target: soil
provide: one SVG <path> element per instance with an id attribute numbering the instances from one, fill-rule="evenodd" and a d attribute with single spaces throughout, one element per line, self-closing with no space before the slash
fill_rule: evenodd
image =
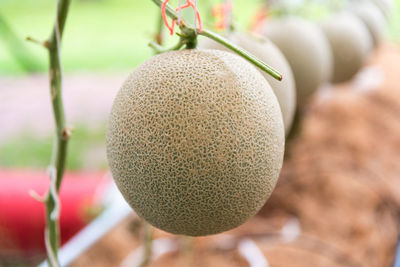
<path id="1" fill-rule="evenodd" d="M 398 218 L 400 203 L 400 92 L 400 48 L 390 44 L 384 44 L 371 58 L 366 69 L 351 82 L 326 88 L 312 100 L 307 109 L 302 111 L 299 131 L 287 144 L 287 154 L 278 184 L 272 196 L 259 214 L 237 229 L 218 235 L 189 239 L 170 235 L 155 229 L 154 238 L 168 238 L 178 248 L 151 261 L 151 267 L 172 266 L 250 266 L 239 247 L 246 240 L 252 240 L 271 267 L 333 266 L 363 266 L 378 267 L 393 266 L 399 233 Z M 70 266 L 117 266 L 140 244 L 138 228 L 127 227 L 138 219 L 133 216 L 115 228 Z"/>

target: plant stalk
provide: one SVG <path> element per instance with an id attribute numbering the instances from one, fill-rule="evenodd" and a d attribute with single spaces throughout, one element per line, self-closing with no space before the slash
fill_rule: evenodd
<path id="1" fill-rule="evenodd" d="M 249 61 L 256 66 L 266 72 L 274 78 L 280 81 L 282 80 L 282 75 L 277 71 L 245 50 L 236 45 L 225 38 L 213 32 L 206 29 L 204 29 L 197 34 L 202 35 L 214 40 L 215 41 L 223 45 L 244 58 Z"/>
<path id="2" fill-rule="evenodd" d="M 59 203 L 58 195 L 65 168 L 68 141 L 70 136 L 70 129 L 66 126 L 66 122 L 62 96 L 62 71 L 60 55 L 60 45 L 70 4 L 70 0 L 58 0 L 55 22 L 50 38 L 45 42 L 45 46 L 48 50 L 49 56 L 49 67 L 50 89 L 53 113 L 56 127 L 56 134 L 52 157 L 49 168 L 49 172 L 51 181 L 51 185 L 45 199 L 46 213 L 46 223 L 45 236 L 48 249 L 47 253 L 49 266 L 59 266 L 58 260 L 59 234 Z"/>
<path id="3" fill-rule="evenodd" d="M 196 33 L 196 29 L 188 24 L 181 18 L 181 23 L 179 26 L 182 32 L 191 33 L 189 32 L 194 32 L 195 34 L 189 36 L 189 38 L 197 39 L 197 34 L 210 38 L 226 47 L 256 66 L 270 75 L 274 78 L 280 81 L 282 80 L 282 75 L 272 67 L 266 64 L 245 50 L 236 45 L 225 38 L 209 30 L 204 29 Z M 176 20 L 178 19 L 177 13 L 167 4 L 166 7 L 166 13 L 171 19 Z M 163 0 L 152 0 L 155 4 L 161 7 Z M 189 43 L 197 43 L 193 39 L 192 42 L 186 42 Z"/>
<path id="4" fill-rule="evenodd" d="M 158 45 L 162 45 L 163 43 L 163 19 L 160 13 L 158 16 L 156 32 L 155 37 L 155 41 Z"/>
<path id="5" fill-rule="evenodd" d="M 152 227 L 149 223 L 144 220 L 142 225 L 143 229 L 142 237 L 143 247 L 144 248 L 143 253 L 144 253 L 143 256 L 141 263 L 140 262 L 139 267 L 144 267 L 148 266 L 151 260 L 152 254 L 152 240 L 153 238 Z"/>

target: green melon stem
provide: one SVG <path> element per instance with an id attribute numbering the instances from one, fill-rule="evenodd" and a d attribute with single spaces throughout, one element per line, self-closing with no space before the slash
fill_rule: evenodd
<path id="1" fill-rule="evenodd" d="M 237 54 L 241 56 L 259 68 L 266 72 L 274 78 L 280 81 L 282 80 L 282 75 L 277 71 L 270 66 L 266 64 L 262 61 L 245 50 L 236 45 L 225 38 L 211 31 L 204 29 L 197 34 L 199 34 L 203 36 L 205 36 L 223 45 Z"/>
<path id="2" fill-rule="evenodd" d="M 161 45 L 163 44 L 163 19 L 161 15 L 162 14 L 158 14 L 157 24 L 155 36 L 154 35 L 155 42 L 156 44 Z"/>
<path id="3" fill-rule="evenodd" d="M 156 54 L 159 54 L 170 51 L 177 50 L 181 49 L 184 45 L 184 43 L 180 40 L 176 45 L 170 48 L 166 48 L 160 45 L 156 42 L 150 42 L 148 45 L 153 49 Z"/>
<path id="4" fill-rule="evenodd" d="M 140 264 L 139 263 L 139 267 L 147 267 L 150 263 L 152 256 L 152 246 L 153 234 L 152 227 L 149 223 L 144 220 L 143 221 L 143 226 L 142 224 L 143 229 L 142 238 L 142 242 L 144 247 L 144 251 L 142 260 Z"/>
<path id="5" fill-rule="evenodd" d="M 162 52 L 180 49 L 185 44 L 189 49 L 194 48 L 197 43 L 197 35 L 201 35 L 210 38 L 231 50 L 270 75 L 274 78 L 280 81 L 282 80 L 282 75 L 276 70 L 262 61 L 245 50 L 236 45 L 225 38 L 209 30 L 205 29 L 197 32 L 193 27 L 189 25 L 182 19 L 181 20 L 180 28 L 183 34 L 182 34 L 178 45 L 171 49 L 165 49 L 159 46 L 155 46 L 154 42 L 149 45 L 154 48 L 155 48 L 156 52 L 158 51 Z M 177 13 L 167 3 L 166 8 L 166 13 L 171 19 L 176 20 L 178 19 Z M 152 0 L 155 4 L 161 7 L 163 0 Z M 189 34 L 194 33 L 196 34 Z M 180 47 L 177 49 L 175 48 Z"/>

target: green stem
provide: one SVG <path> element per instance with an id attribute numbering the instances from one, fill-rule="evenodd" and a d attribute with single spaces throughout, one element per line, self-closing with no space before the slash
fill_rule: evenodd
<path id="1" fill-rule="evenodd" d="M 182 247 L 183 253 L 187 263 L 192 265 L 194 257 L 194 238 L 190 236 L 183 236 L 181 237 Z"/>
<path id="2" fill-rule="evenodd" d="M 178 18 L 178 16 L 174 9 L 169 5 L 167 3 L 166 8 L 166 14 L 173 20 L 177 20 Z M 163 3 L 163 1 L 161 0 L 152 0 L 154 3 L 160 7 Z"/>
<path id="3" fill-rule="evenodd" d="M 226 47 L 244 58 L 248 61 L 267 73 L 277 80 L 282 80 L 282 75 L 277 71 L 257 58 L 238 46 L 221 36 L 211 31 L 204 29 L 200 31 L 195 34 L 186 35 L 185 33 L 196 33 L 196 31 L 193 27 L 188 25 L 185 21 L 182 20 L 180 27 L 181 30 L 184 34 L 186 40 L 186 44 L 192 44 L 196 45 L 197 34 L 210 38 Z M 172 19 L 176 21 L 178 17 L 176 12 L 168 5 L 166 5 L 166 14 Z M 151 0 L 157 5 L 161 7 L 163 2 L 162 0 Z M 190 42 L 189 39 L 193 39 Z M 188 48 L 192 48 L 189 45 Z"/>
<path id="4" fill-rule="evenodd" d="M 158 14 L 157 26 L 156 31 L 155 37 L 155 41 L 158 45 L 162 45 L 163 43 L 163 19 L 161 15 L 162 14 Z"/>
<path id="5" fill-rule="evenodd" d="M 145 267 L 149 265 L 151 259 L 152 253 L 152 229 L 151 225 L 147 222 L 143 220 L 143 226 L 142 224 L 143 230 L 143 239 L 144 253 L 142 261 L 139 265 L 139 267 Z"/>
<path id="6" fill-rule="evenodd" d="M 184 44 L 181 39 L 176 45 L 170 48 L 166 48 L 160 45 L 156 42 L 150 42 L 149 45 L 155 52 L 157 54 L 158 54 L 170 51 L 177 50 L 178 50 L 184 46 Z"/>
<path id="7" fill-rule="evenodd" d="M 58 194 L 61 184 L 65 167 L 68 140 L 70 136 L 70 130 L 67 129 L 62 97 L 62 75 L 60 53 L 60 43 L 66 21 L 68 11 L 70 4 L 70 0 L 58 0 L 55 23 L 50 37 L 45 43 L 45 47 L 48 48 L 49 56 L 49 65 L 50 89 L 53 112 L 56 126 L 56 137 L 51 162 L 49 167 L 52 186 L 47 194 L 45 201 L 46 211 L 46 231 L 49 245 L 48 258 L 49 266 L 58 265 L 59 229 L 59 221 L 58 214 L 53 214 L 58 205 Z"/>
<path id="8" fill-rule="evenodd" d="M 245 50 L 236 45 L 225 38 L 211 31 L 204 29 L 197 34 L 202 35 L 214 40 L 215 41 L 223 45 L 233 51 L 247 60 L 264 71 L 266 72 L 274 78 L 278 80 L 282 80 L 282 75 L 277 71 Z"/>

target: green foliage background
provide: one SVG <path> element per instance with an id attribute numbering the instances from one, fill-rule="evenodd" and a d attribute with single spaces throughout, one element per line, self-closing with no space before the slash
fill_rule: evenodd
<path id="1" fill-rule="evenodd" d="M 16 167 L 43 168 L 49 164 L 50 159 L 53 146 L 53 134 L 43 137 L 33 136 L 26 133 L 12 137 L 0 145 L 0 167 Z M 105 132 L 104 127 L 97 128 L 89 128 L 84 125 L 76 125 L 68 147 L 67 164 L 67 170 L 96 169 L 106 169 L 107 165 L 104 148 Z"/>
<path id="2" fill-rule="evenodd" d="M 159 8 L 149 0 L 72 0 L 71 7 L 64 36 L 62 55 L 64 68 L 66 72 L 81 70 L 94 71 L 98 70 L 105 71 L 116 71 L 124 69 L 132 69 L 152 55 L 152 51 L 147 45 L 155 30 Z M 45 40 L 48 36 L 54 19 L 55 1 L 43 0 L 0 0 L 0 12 L 13 29 L 15 33 L 22 40 L 28 35 L 40 40 Z M 22 74 L 24 71 L 11 55 L 0 33 L 0 75 L 9 75 Z M 246 1 L 242 0 L 236 2 L 240 11 L 239 22 L 244 25 L 256 7 L 258 1 Z M 46 70 L 47 55 L 43 48 L 26 42 L 26 48 L 32 52 L 44 70 Z M 207 13 L 208 7 L 205 3 L 202 7 L 202 13 Z"/>
<path id="3" fill-rule="evenodd" d="M 68 72 L 83 71 L 117 72 L 131 70 L 151 56 L 153 51 L 146 45 L 153 37 L 156 28 L 157 18 L 161 11 L 149 0 L 72 0 L 71 7 L 64 36 L 62 53 L 64 70 Z M 45 40 L 48 36 L 54 20 L 55 0 L 0 0 L 0 17 L 6 24 L 0 22 L 0 76 L 21 75 L 27 74 L 23 66 L 29 65 L 38 66 L 38 71 L 47 72 L 47 52 L 42 47 L 24 41 L 25 36 L 31 36 L 40 40 Z M 34 137 L 27 135 L 17 135 L 0 143 L 0 167 L 33 167 L 42 168 L 48 164 L 50 158 L 53 137 Z M 68 169 L 99 168 L 106 168 L 105 152 L 99 153 L 104 157 L 97 160 L 94 165 L 90 163 L 91 152 L 104 148 L 104 125 L 99 129 L 90 129 L 83 125 L 79 125 L 76 129 L 71 140 L 67 163 Z M 235 0 L 234 18 L 237 25 L 243 29 L 248 29 L 252 17 L 263 2 L 262 0 Z M 396 0 L 396 5 L 392 11 L 388 27 L 388 37 L 396 42 L 400 41 L 400 0 Z M 327 7 L 309 4 L 317 1 L 305 0 L 309 5 L 303 14 L 315 19 L 319 19 L 328 13 Z M 210 15 L 210 5 L 221 1 L 199 0 L 200 10 L 203 19 L 206 25 L 212 24 L 212 19 Z M 27 61 L 22 64 L 16 60 L 16 53 Z M 173 38 L 169 38 L 166 32 L 168 41 L 173 43 Z M 13 32 L 6 34 L 7 27 Z"/>
<path id="4" fill-rule="evenodd" d="M 93 71 L 99 70 L 104 71 L 114 71 L 132 69 L 152 55 L 152 51 L 146 46 L 154 33 L 159 9 L 149 0 L 72 0 L 70 11 L 65 32 L 62 52 L 64 69 L 66 72 L 82 70 Z M 43 41 L 47 38 L 54 19 L 55 1 L 45 0 L 0 0 L 0 15 L 4 17 L 17 36 L 38 62 L 44 72 L 47 68 L 47 54 L 41 47 L 24 42 L 25 36 L 31 36 Z M 0 75 L 14 75 L 23 74 L 24 70 L 9 51 L 6 44 L 5 35 L 0 33 Z M 235 20 L 240 27 L 248 28 L 252 16 L 263 1 L 259 0 L 235 0 Z M 391 39 L 400 40 L 400 0 L 396 0 L 397 5 L 391 16 L 391 22 L 388 28 Z M 210 6 L 221 1 L 199 0 L 200 11 L 205 22 L 210 22 Z M 326 10 L 312 3 L 318 2 L 309 0 L 306 5 L 311 15 L 325 14 Z"/>

